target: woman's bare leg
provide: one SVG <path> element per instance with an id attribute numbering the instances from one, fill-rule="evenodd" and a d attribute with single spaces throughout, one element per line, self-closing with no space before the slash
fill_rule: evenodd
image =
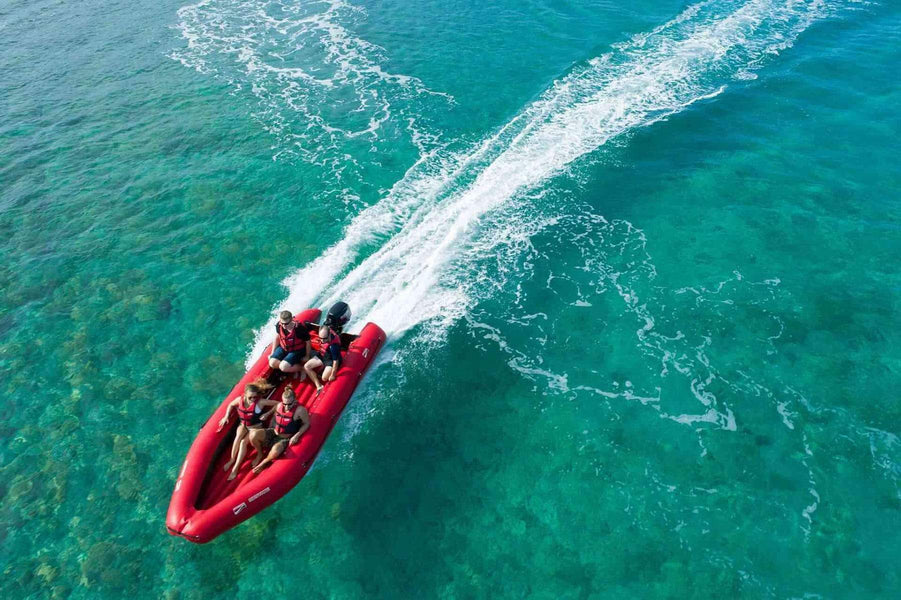
<path id="1" fill-rule="evenodd" d="M 265 430 L 261 428 L 257 428 L 250 431 L 249 438 L 250 443 L 256 452 L 255 458 L 252 464 L 253 468 L 257 466 L 263 458 L 263 453 L 262 442 L 265 437 Z"/>
<path id="2" fill-rule="evenodd" d="M 242 443 L 239 448 L 238 455 L 231 472 L 228 478 L 229 481 L 233 480 L 237 475 L 237 473 L 243 462 L 246 455 L 248 443 Z"/>
<path id="3" fill-rule="evenodd" d="M 238 426 L 231 450 L 230 459 L 224 466 L 223 471 L 228 471 L 234 463 L 240 444 L 247 433 L 247 429 L 242 423 Z"/>

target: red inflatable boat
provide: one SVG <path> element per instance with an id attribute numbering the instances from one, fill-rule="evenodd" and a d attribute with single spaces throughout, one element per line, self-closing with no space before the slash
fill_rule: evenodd
<path id="1" fill-rule="evenodd" d="M 234 415 L 222 430 L 217 432 L 219 420 L 225 415 L 228 403 L 242 394 L 245 385 L 268 373 L 268 347 L 201 428 L 189 451 L 176 481 L 167 516 L 167 528 L 170 533 L 197 543 L 206 543 L 274 503 L 294 487 L 306 474 L 362 377 L 385 342 L 386 336 L 383 329 L 369 322 L 358 335 L 342 334 L 342 362 L 335 380 L 327 384 L 317 397 L 313 383 L 289 378 L 272 390 L 271 399 L 280 399 L 284 388 L 290 385 L 295 391 L 299 402 L 308 408 L 311 418 L 310 427 L 302 436 L 298 444 L 291 446 L 267 468 L 255 476 L 251 471 L 251 464 L 256 452 L 250 447 L 236 478 L 229 482 L 223 467 L 228 458 L 239 420 Z M 294 316 L 298 323 L 318 322 L 321 315 L 319 309 L 311 309 Z M 319 342 L 315 330 L 310 334 L 315 348 Z"/>

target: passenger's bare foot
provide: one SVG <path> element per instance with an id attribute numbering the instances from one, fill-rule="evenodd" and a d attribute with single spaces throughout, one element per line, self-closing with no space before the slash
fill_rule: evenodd
<path id="1" fill-rule="evenodd" d="M 257 456 L 252 463 L 252 467 L 257 467 L 262 460 L 262 454 L 258 454 Z"/>
<path id="2" fill-rule="evenodd" d="M 234 480 L 237 475 L 237 471 L 232 471 L 227 480 L 230 481 Z"/>
<path id="3" fill-rule="evenodd" d="M 234 461 L 230 460 L 224 465 L 223 471 L 228 471 L 231 467 Z"/>
<path id="4" fill-rule="evenodd" d="M 266 466 L 269 466 L 266 464 L 259 464 L 261 465 L 256 465 L 252 470 L 253 473 L 256 474 L 260 473 Z"/>

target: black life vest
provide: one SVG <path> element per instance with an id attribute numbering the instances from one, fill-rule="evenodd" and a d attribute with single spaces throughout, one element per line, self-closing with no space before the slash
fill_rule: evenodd
<path id="1" fill-rule="evenodd" d="M 257 403 L 255 400 L 247 409 L 243 405 L 243 400 L 238 402 L 237 410 L 240 421 L 247 427 L 261 423 L 260 415 L 257 411 Z"/>
<path id="2" fill-rule="evenodd" d="M 283 411 L 284 403 L 280 403 L 276 412 L 275 419 L 275 430 L 278 435 L 286 436 L 296 434 L 300 427 L 300 422 L 293 419 L 300 404 L 296 400 L 291 410 Z"/>
<path id="3" fill-rule="evenodd" d="M 300 334 L 301 325 L 296 322 L 294 327 L 290 332 L 283 326 L 279 323 L 276 324 L 279 344 L 287 353 L 298 351 L 304 349 L 309 336 L 303 337 Z"/>

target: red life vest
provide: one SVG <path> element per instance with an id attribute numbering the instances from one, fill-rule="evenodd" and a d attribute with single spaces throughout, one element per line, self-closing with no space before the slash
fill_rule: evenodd
<path id="1" fill-rule="evenodd" d="M 304 339 L 300 337 L 299 333 L 301 325 L 296 322 L 293 329 L 289 332 L 279 322 L 276 325 L 278 336 L 279 346 L 283 348 L 287 353 L 298 351 L 304 349 L 306 343 L 309 338 Z"/>
<path id="2" fill-rule="evenodd" d="M 243 405 L 243 400 L 238 402 L 237 410 L 240 421 L 247 427 L 261 423 L 260 422 L 260 416 L 256 411 L 257 407 L 257 403 L 255 400 L 247 409 Z"/>
<path id="3" fill-rule="evenodd" d="M 329 328 L 329 338 L 327 339 L 318 338 L 319 342 L 319 353 L 324 357 L 328 351 L 328 348 L 333 345 L 337 345 L 340 353 L 341 341 L 339 336 L 333 331 Z"/>
<path id="4" fill-rule="evenodd" d="M 275 430 L 278 435 L 294 435 L 299 429 L 300 423 L 294 420 L 295 414 L 299 406 L 299 402 L 295 401 L 294 405 L 291 410 L 283 411 L 284 403 L 280 403 L 276 412 L 275 419 Z"/>

